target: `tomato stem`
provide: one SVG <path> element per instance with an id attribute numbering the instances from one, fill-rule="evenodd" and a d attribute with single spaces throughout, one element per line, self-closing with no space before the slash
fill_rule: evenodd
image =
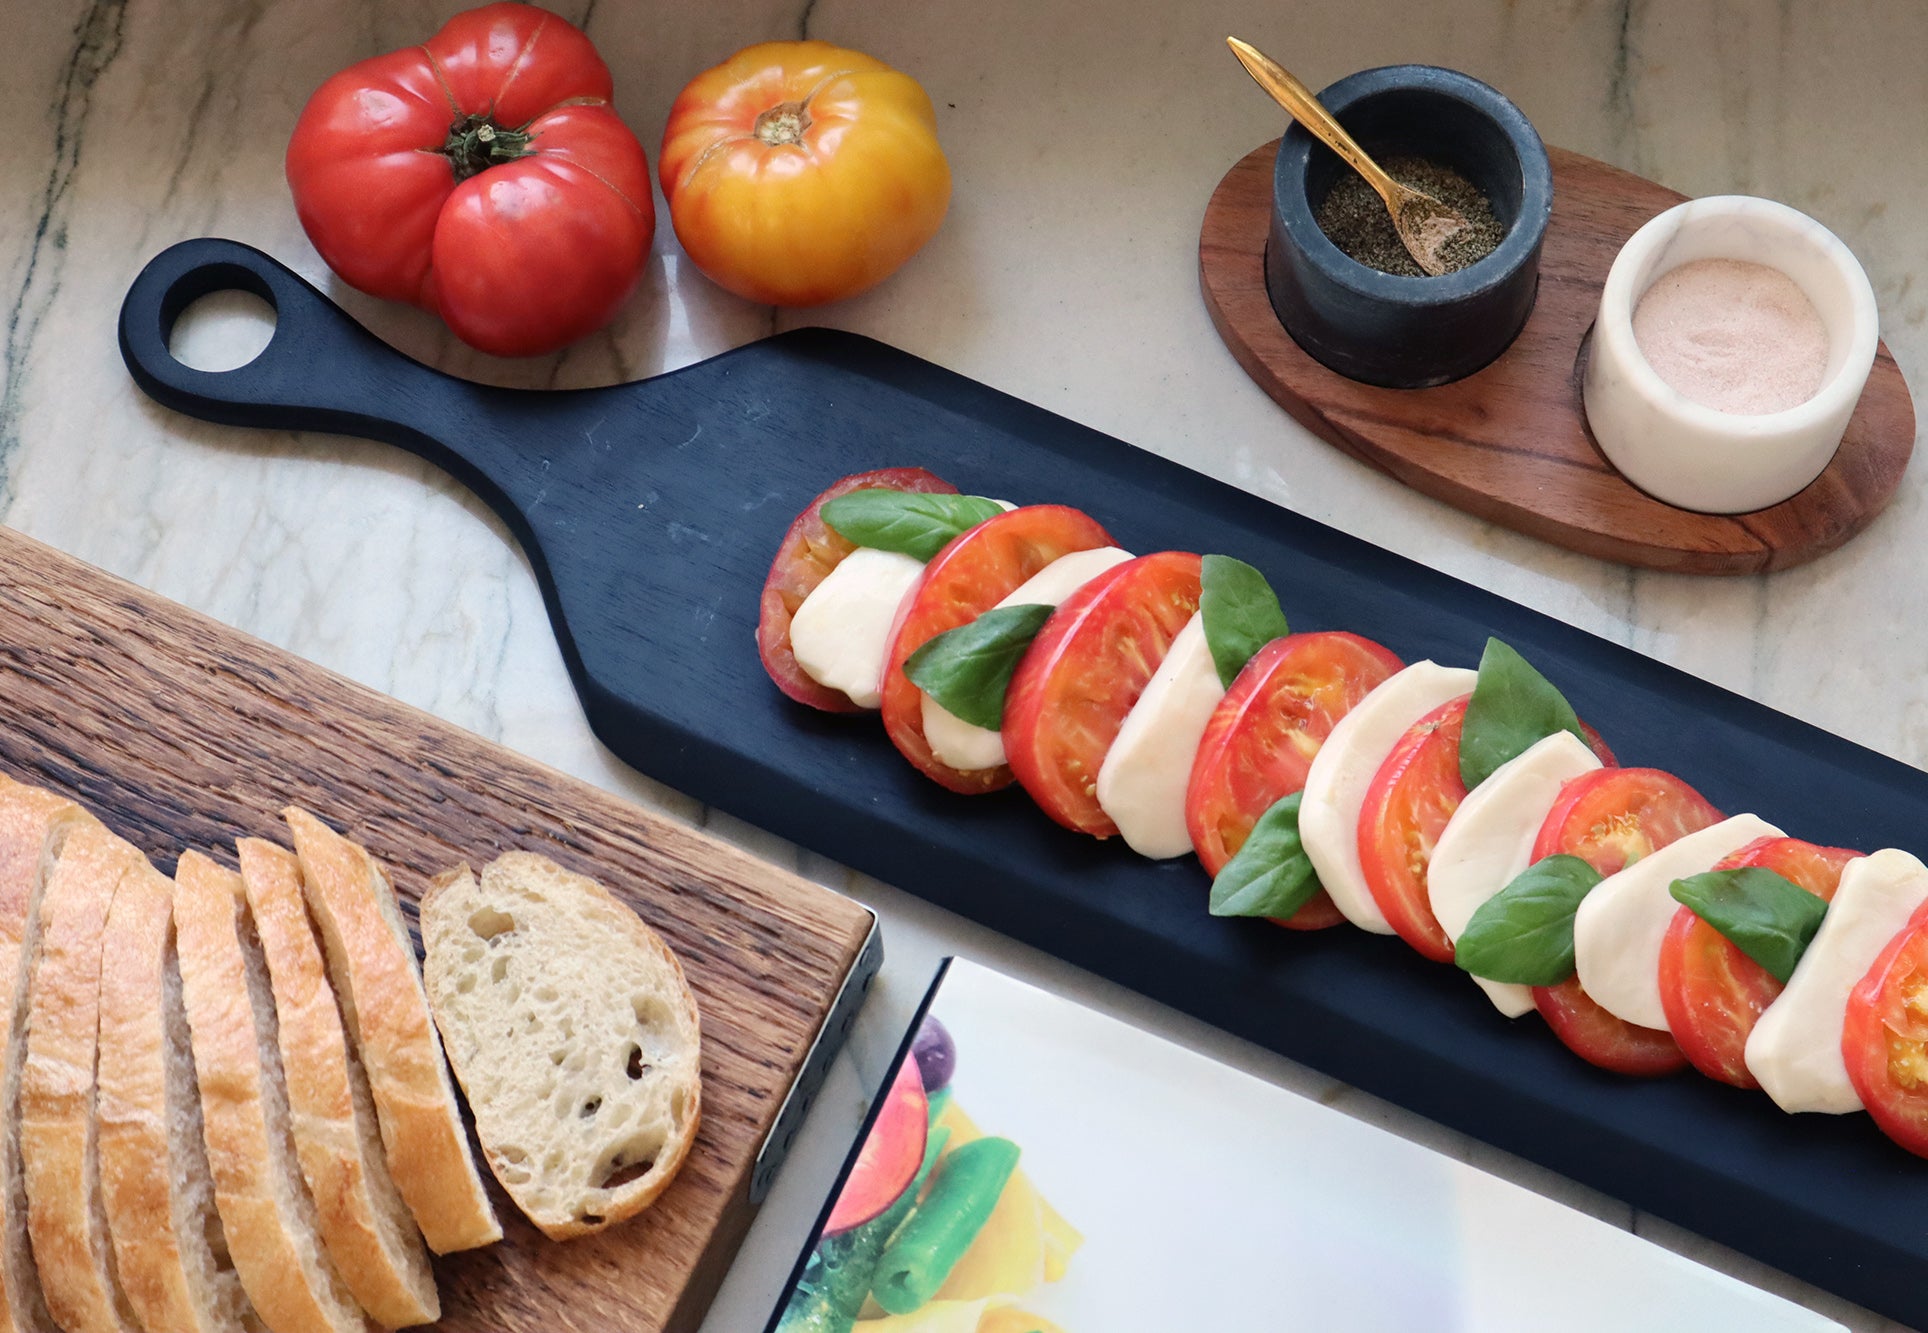
<path id="1" fill-rule="evenodd" d="M 497 124 L 485 113 L 472 113 L 454 122 L 444 145 L 439 151 L 448 158 L 457 182 L 466 180 L 490 168 L 528 155 L 533 151 L 529 146 L 533 136 L 525 130 L 509 129 Z"/>
<path id="2" fill-rule="evenodd" d="M 806 106 L 803 102 L 790 101 L 781 103 L 767 109 L 758 115 L 752 131 L 758 139 L 767 145 L 799 144 L 812 123 Z"/>

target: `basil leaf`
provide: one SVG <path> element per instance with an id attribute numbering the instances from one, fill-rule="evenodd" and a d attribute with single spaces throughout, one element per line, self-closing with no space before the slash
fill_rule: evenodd
<path id="1" fill-rule="evenodd" d="M 1745 867 L 1699 874 L 1673 881 L 1670 894 L 1782 982 L 1788 981 L 1828 910 L 1825 900 L 1765 867 Z"/>
<path id="2" fill-rule="evenodd" d="M 1302 792 L 1295 792 L 1274 803 L 1256 823 L 1244 844 L 1214 878 L 1208 907 L 1213 916 L 1289 918 L 1323 888 L 1301 842 L 1298 823 Z"/>
<path id="3" fill-rule="evenodd" d="M 1512 648 L 1495 638 L 1488 639 L 1479 667 L 1477 680 L 1465 715 L 1459 753 L 1461 778 L 1469 792 L 1486 779 L 1493 771 L 1546 737 L 1564 729 L 1590 744 L 1571 705 L 1549 681 Z"/>
<path id="4" fill-rule="evenodd" d="M 1254 567 L 1231 557 L 1209 554 L 1203 557 L 1200 607 L 1207 644 L 1223 687 L 1229 689 L 1242 668 L 1265 644 L 1290 632 L 1277 596 L 1261 572 Z"/>
<path id="5" fill-rule="evenodd" d="M 906 492 L 881 487 L 855 490 L 826 502 L 820 511 L 825 523 L 842 536 L 859 546 L 905 554 L 927 562 L 955 537 L 1004 510 L 995 501 L 975 496 Z"/>
<path id="6" fill-rule="evenodd" d="M 1579 903 L 1603 877 L 1582 858 L 1557 853 L 1533 864 L 1477 909 L 1456 942 L 1455 962 L 1462 970 L 1491 981 L 1538 986 L 1556 986 L 1570 977 L 1575 969 L 1573 922 Z"/>
<path id="7" fill-rule="evenodd" d="M 1024 604 L 989 610 L 970 623 L 934 636 L 908 655 L 903 669 L 912 682 L 963 721 L 990 730 L 1000 729 L 1007 688 L 1019 662 L 1054 609 L 1051 605 Z"/>

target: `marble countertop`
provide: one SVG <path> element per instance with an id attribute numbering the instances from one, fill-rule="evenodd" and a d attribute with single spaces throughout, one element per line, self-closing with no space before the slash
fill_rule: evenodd
<path id="1" fill-rule="evenodd" d="M 1920 766 L 1928 761 L 1928 622 L 1908 613 L 1928 595 L 1919 464 L 1886 516 L 1840 552 L 1787 574 L 1724 581 L 1632 572 L 1517 537 L 1414 494 L 1306 435 L 1245 377 L 1213 333 L 1196 287 L 1196 238 L 1204 202 L 1223 171 L 1282 125 L 1221 46 L 1227 31 L 1250 37 L 1315 86 L 1364 66 L 1416 59 L 1465 69 L 1509 93 L 1551 142 L 1607 159 L 1688 193 L 1759 192 L 1812 213 L 1848 241 L 1872 275 L 1888 341 L 1911 381 L 1928 372 L 1928 290 L 1914 280 L 1928 187 L 1918 127 L 1928 122 L 1927 7 L 1794 0 L 1775 6 L 1371 0 L 1319 5 L 981 0 L 967 8 L 889 0 L 723 0 L 701 6 L 559 0 L 552 7 L 586 26 L 616 71 L 618 105 L 653 153 L 670 100 L 685 78 L 752 40 L 807 35 L 861 47 L 914 73 L 932 93 L 957 184 L 951 216 L 930 248 L 874 294 L 804 314 L 750 306 L 708 285 L 661 226 L 643 290 L 614 327 L 553 360 L 497 362 L 454 344 L 432 319 L 333 285 L 293 219 L 280 157 L 297 109 L 324 75 L 360 57 L 418 40 L 460 5 L 447 0 L 199 0 L 49 0 L 10 6 L 0 102 L 13 110 L 0 146 L 0 518 L 16 528 L 413 704 L 850 891 L 882 913 L 890 955 L 882 981 L 704 1328 L 714 1333 L 760 1327 L 936 959 L 955 951 L 993 963 L 1554 1196 L 1864 1329 L 1897 1327 L 1811 1287 L 1303 1069 L 726 818 L 628 770 L 594 742 L 578 710 L 528 568 L 492 515 L 445 476 L 385 448 L 331 437 L 242 432 L 179 419 L 141 398 L 118 362 L 112 324 L 123 291 L 145 258 L 179 238 L 214 233 L 257 244 L 329 288 L 356 316 L 403 350 L 455 373 L 510 385 L 588 385 L 652 375 L 798 323 L 855 328 Z M 250 332 L 242 317 L 199 320 L 189 335 L 216 352 Z"/>

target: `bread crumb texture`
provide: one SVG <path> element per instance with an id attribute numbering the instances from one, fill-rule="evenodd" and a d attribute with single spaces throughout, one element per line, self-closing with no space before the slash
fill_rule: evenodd
<path id="1" fill-rule="evenodd" d="M 551 1236 L 583 1235 L 640 1210 L 657 1196 L 685 1157 L 700 1113 L 698 1014 L 677 961 L 658 936 L 601 886 L 533 854 L 512 853 L 487 866 L 479 883 L 465 867 L 438 880 L 422 910 L 427 986 L 449 1055 L 470 1102 L 489 1165 L 518 1206 Z"/>

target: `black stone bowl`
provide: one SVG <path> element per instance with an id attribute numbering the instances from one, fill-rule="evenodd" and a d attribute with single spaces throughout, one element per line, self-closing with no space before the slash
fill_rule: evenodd
<path id="1" fill-rule="evenodd" d="M 1505 232 L 1494 252 L 1464 269 L 1438 277 L 1396 276 L 1348 258 L 1321 230 L 1314 215 L 1333 184 L 1349 167 L 1295 122 L 1284 136 L 1276 157 L 1266 279 L 1272 306 L 1290 334 L 1313 357 L 1346 377 L 1377 385 L 1406 388 L 1440 384 L 1468 375 L 1498 357 L 1523 327 L 1536 297 L 1539 259 L 1552 201 L 1552 174 L 1545 149 L 1533 127 L 1514 104 L 1487 84 L 1453 70 L 1420 64 L 1369 69 L 1339 80 L 1319 94 L 1320 100 L 1374 158 L 1412 154 L 1456 170 L 1484 192 Z"/>

